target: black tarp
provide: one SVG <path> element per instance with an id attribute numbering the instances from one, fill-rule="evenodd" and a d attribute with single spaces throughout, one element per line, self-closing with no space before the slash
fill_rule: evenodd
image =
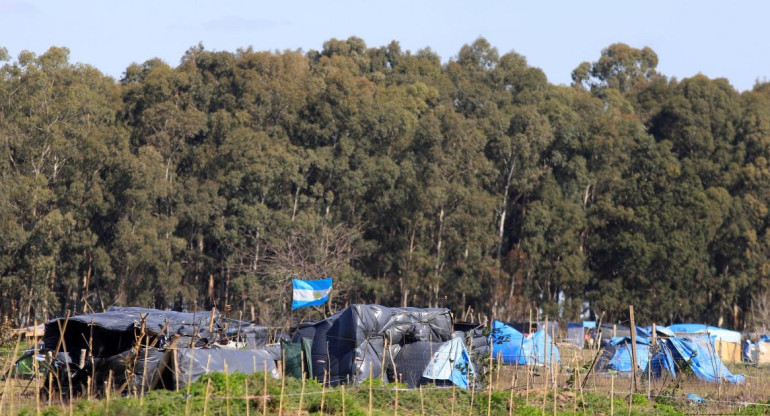
<path id="1" fill-rule="evenodd" d="M 443 342 L 418 341 L 403 345 L 398 353 L 393 360 L 395 365 L 391 364 L 391 368 L 388 372 L 396 375 L 399 382 L 406 383 L 411 389 L 425 383 L 424 382 L 422 375 L 433 355 L 441 346 Z"/>
<path id="2" fill-rule="evenodd" d="M 315 325 L 315 333 L 313 343 L 313 360 L 317 379 L 322 381 L 324 369 L 328 372 L 328 379 L 331 384 L 338 384 L 342 382 L 351 382 L 358 383 L 370 376 L 381 379 L 385 376 L 382 370 L 383 351 L 386 340 L 389 345 L 398 344 L 407 344 L 423 341 L 445 342 L 451 338 L 452 330 L 452 319 L 448 309 L 390 308 L 379 305 L 364 305 L 356 304 Z"/>
<path id="3" fill-rule="evenodd" d="M 245 350 L 199 349 L 179 348 L 177 352 L 178 371 L 174 372 L 172 363 L 167 369 L 173 374 L 172 381 L 175 376 L 180 388 L 185 386 L 190 382 L 196 381 L 203 375 L 213 371 L 224 372 L 226 362 L 228 373 L 239 372 L 246 374 L 251 374 L 257 372 L 263 372 L 266 367 L 268 374 L 274 378 L 280 377 L 276 364 L 273 358 L 274 353 L 265 349 Z M 165 381 L 170 377 L 164 377 Z"/>

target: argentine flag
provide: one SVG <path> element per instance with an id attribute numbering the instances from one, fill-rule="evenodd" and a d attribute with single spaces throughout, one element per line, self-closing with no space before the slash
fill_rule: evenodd
<path id="1" fill-rule="evenodd" d="M 306 280 L 292 279 L 293 291 L 293 297 L 292 310 L 305 307 L 321 305 L 329 300 L 329 292 L 332 286 L 332 278 L 318 280 Z"/>

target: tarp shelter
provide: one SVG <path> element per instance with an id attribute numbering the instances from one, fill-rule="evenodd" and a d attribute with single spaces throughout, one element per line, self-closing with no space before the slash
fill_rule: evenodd
<path id="1" fill-rule="evenodd" d="M 695 335 L 687 338 L 668 338 L 661 340 L 670 352 L 675 362 L 679 365 L 682 363 L 687 363 L 697 377 L 702 380 L 709 382 L 719 382 L 723 381 L 735 384 L 742 384 L 746 378 L 742 375 L 733 375 L 723 363 L 719 356 L 716 352 L 713 339 L 709 335 L 699 336 Z"/>
<path id="2" fill-rule="evenodd" d="M 632 342 L 630 337 L 617 337 L 610 340 L 610 345 L 613 349 L 612 355 L 606 365 L 608 369 L 615 370 L 621 372 L 633 372 L 632 363 L 633 362 L 632 355 Z M 650 347 L 651 343 L 649 339 L 642 337 L 636 337 L 636 356 L 637 368 L 644 371 L 647 367 L 650 355 Z"/>
<path id="3" fill-rule="evenodd" d="M 312 355 L 312 340 L 308 338 L 301 338 L 300 342 L 291 342 L 283 340 L 280 341 L 281 350 L 284 373 L 288 376 L 301 379 L 304 371 L 305 377 L 309 377 L 313 374 L 311 353 Z"/>
<path id="4" fill-rule="evenodd" d="M 449 310 L 444 308 L 425 309 L 417 308 L 391 308 L 378 305 L 355 304 L 316 324 L 314 330 L 312 355 L 314 371 L 317 379 L 321 381 L 324 373 L 328 373 L 328 380 L 333 386 L 347 380 L 357 384 L 370 376 L 382 379 L 385 375 L 382 368 L 383 357 L 386 341 L 388 345 L 406 345 L 418 342 L 445 342 L 451 339 L 452 329 L 452 318 Z M 311 330 L 304 328 L 307 333 Z"/>
<path id="5" fill-rule="evenodd" d="M 770 335 L 763 335 L 759 337 L 758 342 L 754 343 L 750 341 L 747 341 L 745 349 L 745 359 L 746 361 L 758 364 L 766 364 L 770 363 Z"/>
<path id="6" fill-rule="evenodd" d="M 471 380 L 475 379 L 475 373 L 474 368 L 467 350 L 464 344 L 460 338 L 455 338 L 439 346 L 439 350 L 434 353 L 432 358 L 422 374 L 423 378 L 438 381 L 445 381 L 450 382 L 466 390 L 470 384 Z"/>
<path id="7" fill-rule="evenodd" d="M 174 371 L 174 361 L 170 360 L 162 375 L 163 385 L 167 388 L 175 388 L 177 384 L 180 388 L 199 379 L 203 375 L 213 371 L 224 372 L 226 364 L 228 373 L 237 372 L 248 374 L 262 372 L 267 369 L 268 374 L 274 378 L 280 378 L 273 353 L 264 348 L 253 350 L 191 349 L 187 348 L 181 348 L 177 350 L 178 371 Z"/>
<path id="8" fill-rule="evenodd" d="M 421 341 L 405 344 L 398 349 L 392 361 L 388 363 L 388 367 L 387 371 L 393 376 L 392 380 L 396 380 L 407 384 L 411 389 L 425 383 L 429 382 L 423 378 L 424 371 L 431 361 L 435 352 L 439 351 L 441 347 L 444 343 L 439 342 Z"/>
<path id="9" fill-rule="evenodd" d="M 724 361 L 733 363 L 740 362 L 741 358 L 741 333 L 739 332 L 703 324 L 674 324 L 667 327 L 680 337 L 685 337 L 692 334 L 707 334 L 713 338 L 715 347 L 718 355 Z"/>
<path id="10" fill-rule="evenodd" d="M 552 341 L 551 337 L 542 329 L 526 337 L 515 329 L 500 321 L 494 321 L 492 332 L 490 336 L 492 340 L 492 355 L 496 358 L 500 356 L 505 364 L 518 364 L 522 365 L 529 364 L 549 365 L 551 362 L 556 363 L 561 362 L 558 348 Z"/>
<path id="11" fill-rule="evenodd" d="M 586 340 L 586 333 L 591 329 L 596 327 L 596 321 L 584 321 L 582 322 L 573 322 L 567 323 L 567 336 L 568 342 L 578 348 L 583 348 L 585 344 Z"/>

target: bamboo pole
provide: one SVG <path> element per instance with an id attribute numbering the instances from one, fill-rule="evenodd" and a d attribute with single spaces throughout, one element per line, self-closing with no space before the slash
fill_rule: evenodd
<path id="1" fill-rule="evenodd" d="M 267 390 L 267 362 L 263 360 L 263 384 L 262 401 L 263 407 L 262 412 L 263 416 L 267 415 L 267 404 L 268 399 Z M 322 399 L 321 409 L 321 413 L 323 413 L 323 401 Z"/>
<path id="2" fill-rule="evenodd" d="M 629 305 L 630 322 L 631 332 L 632 354 L 633 385 L 632 394 L 637 391 L 638 387 L 637 374 L 638 368 L 636 341 L 636 330 L 633 305 Z"/>
<path id="3" fill-rule="evenodd" d="M 326 391 L 327 377 L 327 371 L 328 370 L 324 369 L 324 373 L 322 387 L 321 399 L 320 408 L 320 412 L 323 416 L 324 412 L 325 396 Z"/>
<path id="4" fill-rule="evenodd" d="M 208 415 L 208 404 L 210 393 L 211 384 L 211 380 L 210 377 L 207 381 L 207 384 L 205 392 L 204 405 L 203 415 L 205 416 Z"/>
<path id="5" fill-rule="evenodd" d="M 305 367 L 305 363 L 304 350 L 300 349 L 301 367 L 301 389 L 299 407 L 298 412 L 302 412 L 303 407 L 304 403 L 304 397 L 306 384 Z"/>
<path id="6" fill-rule="evenodd" d="M 371 366 L 369 368 L 369 393 L 368 412 L 368 416 L 372 416 L 373 412 L 373 370 Z"/>
<path id="7" fill-rule="evenodd" d="M 230 397 L 229 378 L 229 374 L 227 362 L 228 361 L 224 360 L 223 361 L 225 380 L 225 390 L 226 399 L 225 397 L 226 407 L 226 416 L 230 416 Z"/>
<path id="8" fill-rule="evenodd" d="M 491 402 L 493 385 L 494 371 L 494 367 L 492 349 L 492 337 L 490 337 L 489 348 L 490 353 L 489 364 L 489 371 L 490 375 L 488 379 L 488 397 L 487 416 L 490 416 L 491 412 Z"/>

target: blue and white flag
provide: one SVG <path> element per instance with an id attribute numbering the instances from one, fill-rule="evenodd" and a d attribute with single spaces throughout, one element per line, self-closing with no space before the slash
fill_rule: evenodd
<path id="1" fill-rule="evenodd" d="M 292 279 L 293 291 L 293 297 L 292 310 L 305 307 L 321 305 L 329 300 L 329 292 L 332 286 L 332 278 L 318 280 L 306 280 Z"/>

